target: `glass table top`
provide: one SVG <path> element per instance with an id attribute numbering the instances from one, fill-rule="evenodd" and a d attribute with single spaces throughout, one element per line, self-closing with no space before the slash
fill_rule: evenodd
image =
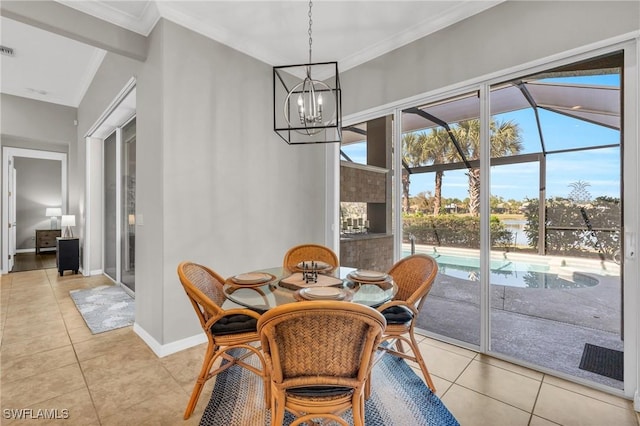
<path id="1" fill-rule="evenodd" d="M 294 278 L 290 272 L 280 267 L 256 270 L 250 273 L 265 273 L 273 275 L 275 278 L 262 284 L 253 284 L 249 286 L 237 284 L 231 278 L 225 281 L 224 291 L 227 298 L 235 303 L 260 312 L 264 312 L 278 305 L 304 300 L 296 286 L 281 284 L 281 280 L 287 278 Z M 356 270 L 355 268 L 341 267 L 334 272 L 333 276 L 339 278 L 343 282 L 332 286 L 344 290 L 342 293 L 346 294 L 345 300 L 374 307 L 378 306 L 392 299 L 397 291 L 397 285 L 390 279 L 379 283 L 367 282 L 357 282 L 347 278 L 348 274 Z M 305 288 L 317 287 L 322 284 L 322 280 L 315 284 L 311 283 L 308 287 L 300 285 L 300 289 Z"/>

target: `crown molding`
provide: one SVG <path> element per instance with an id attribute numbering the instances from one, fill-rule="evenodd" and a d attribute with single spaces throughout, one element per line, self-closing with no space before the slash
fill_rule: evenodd
<path id="1" fill-rule="evenodd" d="M 158 2 L 157 6 L 159 13 L 162 18 L 182 26 L 213 40 L 246 54 L 270 65 L 274 65 L 279 62 L 279 59 L 274 59 L 274 55 L 268 55 L 264 53 L 265 49 L 261 48 L 255 43 L 248 41 L 239 41 L 237 36 L 233 33 L 221 27 L 217 26 L 191 15 L 187 14 L 176 8 L 170 2 Z"/>
<path id="2" fill-rule="evenodd" d="M 54 0 L 57 2 L 64 5 L 113 24 L 145 36 L 148 36 L 161 16 L 160 16 L 156 2 L 151 0 L 147 0 L 144 8 L 139 16 L 124 11 L 110 6 L 107 2 L 101 1 Z"/>
<path id="3" fill-rule="evenodd" d="M 410 43 L 447 27 L 455 23 L 491 8 L 505 1 L 506 0 L 495 0 L 493 1 L 467 1 L 451 8 L 438 16 L 432 16 L 410 27 L 403 31 L 353 54 L 339 60 L 340 70 L 345 71 Z"/>

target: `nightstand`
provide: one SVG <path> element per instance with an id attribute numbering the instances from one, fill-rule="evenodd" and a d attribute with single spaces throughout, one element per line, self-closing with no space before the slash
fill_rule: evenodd
<path id="1" fill-rule="evenodd" d="M 58 271 L 61 277 L 65 270 L 72 270 L 77 275 L 79 268 L 79 238 L 64 238 L 58 237 L 56 240 L 56 246 L 57 250 L 56 257 L 56 262 Z"/>
<path id="2" fill-rule="evenodd" d="M 61 236 L 61 229 L 36 229 L 36 236 L 35 253 L 39 255 L 41 248 L 56 248 L 56 238 Z"/>

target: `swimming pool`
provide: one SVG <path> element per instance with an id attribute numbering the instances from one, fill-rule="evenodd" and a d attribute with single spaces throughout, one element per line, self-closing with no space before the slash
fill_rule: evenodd
<path id="1" fill-rule="evenodd" d="M 512 260 L 508 259 L 491 259 L 490 264 L 490 284 L 495 285 L 500 285 L 525 288 L 566 289 L 593 287 L 599 283 L 597 278 L 572 270 L 562 271 L 552 270 L 551 266 L 547 264 Z M 456 278 L 471 281 L 480 281 L 480 258 L 470 256 L 434 253 L 427 253 L 435 258 L 439 266 L 439 273 Z M 411 251 L 403 251 L 403 255 L 409 255 Z"/>

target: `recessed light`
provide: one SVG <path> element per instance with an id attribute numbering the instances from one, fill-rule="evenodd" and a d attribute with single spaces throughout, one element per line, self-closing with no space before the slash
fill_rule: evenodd
<path id="1" fill-rule="evenodd" d="M 49 92 L 45 90 L 30 88 L 26 88 L 28 91 L 42 95 L 47 95 Z"/>

